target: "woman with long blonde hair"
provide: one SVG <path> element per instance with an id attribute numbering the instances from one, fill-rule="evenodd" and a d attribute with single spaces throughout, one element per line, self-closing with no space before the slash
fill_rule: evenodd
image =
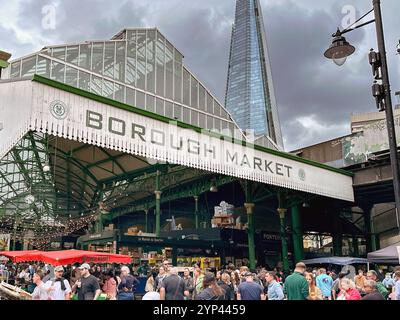
<path id="1" fill-rule="evenodd" d="M 313 278 L 313 273 L 305 273 L 305 277 L 308 283 L 309 287 L 309 300 L 323 300 L 323 298 L 321 290 L 316 286 L 316 282 L 314 276 Z"/>

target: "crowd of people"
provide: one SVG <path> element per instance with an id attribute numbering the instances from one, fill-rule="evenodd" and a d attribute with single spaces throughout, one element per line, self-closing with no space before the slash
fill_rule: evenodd
<path id="1" fill-rule="evenodd" d="M 1 266 L 2 272 L 7 273 L 8 281 L 24 288 L 31 293 L 34 300 L 97 300 L 101 294 L 106 296 L 108 300 L 134 300 L 139 283 L 137 276 L 148 273 L 143 300 L 400 300 L 400 267 L 395 268 L 393 274 L 385 274 L 371 270 L 367 272 L 360 269 L 354 278 L 350 278 L 349 273 L 337 272 L 323 268 L 308 268 L 302 263 L 297 264 L 293 273 L 287 277 L 277 268 L 271 271 L 258 267 L 255 273 L 251 272 L 248 267 L 243 266 L 238 269 L 232 264 L 228 264 L 221 270 L 213 272 L 205 272 L 197 264 L 192 268 L 186 268 L 182 274 L 179 269 L 170 265 L 169 261 L 165 260 L 161 265 L 153 268 L 115 265 L 109 269 L 99 265 L 91 265 L 84 263 L 80 265 L 52 267 L 44 264 L 14 265 Z"/>

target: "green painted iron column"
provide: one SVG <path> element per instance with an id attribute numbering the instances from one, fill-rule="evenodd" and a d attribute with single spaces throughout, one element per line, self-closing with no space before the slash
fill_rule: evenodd
<path id="1" fill-rule="evenodd" d="M 160 190 L 160 171 L 157 171 L 156 180 L 156 191 L 154 192 L 156 196 L 156 236 L 159 237 L 160 237 L 161 225 L 161 196 L 162 192 Z"/>
<path id="2" fill-rule="evenodd" d="M 16 218 L 14 221 L 14 228 L 13 241 L 13 245 L 12 247 L 14 252 L 16 249 L 16 236 L 18 225 L 18 221 Z"/>
<path id="3" fill-rule="evenodd" d="M 280 222 L 280 234 L 281 238 L 282 254 L 283 270 L 285 274 L 289 274 L 290 270 L 289 269 L 288 248 L 287 241 L 286 227 L 285 218 L 287 210 L 287 209 L 282 208 L 278 208 L 277 210 L 279 214 Z"/>
<path id="4" fill-rule="evenodd" d="M 149 231 L 148 218 L 148 214 L 149 210 L 148 209 L 144 210 L 145 212 L 145 232 L 148 233 Z"/>
<path id="5" fill-rule="evenodd" d="M 194 196 L 195 204 L 195 227 L 197 231 L 199 228 L 199 215 L 198 204 L 199 198 L 198 196 Z"/>
<path id="6" fill-rule="evenodd" d="M 303 236 L 300 215 L 300 209 L 298 205 L 294 205 L 296 206 L 292 206 L 291 211 L 292 224 L 293 236 L 294 259 L 295 264 L 302 260 L 303 258 L 304 253 Z"/>
<path id="7" fill-rule="evenodd" d="M 253 215 L 255 204 L 253 203 L 245 203 L 244 205 L 246 209 L 248 221 L 248 231 L 247 229 L 248 237 L 249 258 L 250 268 L 252 270 L 256 270 L 255 252 L 254 233 L 255 235 L 254 228 L 253 219 Z"/>

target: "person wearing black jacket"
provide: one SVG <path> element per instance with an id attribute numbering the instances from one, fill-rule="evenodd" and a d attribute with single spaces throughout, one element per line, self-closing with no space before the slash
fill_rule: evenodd
<path id="1" fill-rule="evenodd" d="M 225 295 L 223 300 L 234 300 L 234 297 L 235 295 L 233 286 L 230 280 L 230 275 L 226 272 L 221 275 L 221 279 L 217 284 L 225 291 Z"/>

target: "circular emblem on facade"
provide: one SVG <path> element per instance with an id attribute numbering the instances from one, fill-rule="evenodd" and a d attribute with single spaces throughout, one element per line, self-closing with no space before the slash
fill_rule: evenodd
<path id="1" fill-rule="evenodd" d="M 69 109 L 67 105 L 63 102 L 58 100 L 54 101 L 50 104 L 50 111 L 53 117 L 57 118 L 55 119 L 63 120 L 67 117 L 69 113 Z"/>
<path id="2" fill-rule="evenodd" d="M 300 169 L 298 173 L 300 180 L 305 181 L 306 179 L 306 174 L 304 170 L 305 169 Z"/>

